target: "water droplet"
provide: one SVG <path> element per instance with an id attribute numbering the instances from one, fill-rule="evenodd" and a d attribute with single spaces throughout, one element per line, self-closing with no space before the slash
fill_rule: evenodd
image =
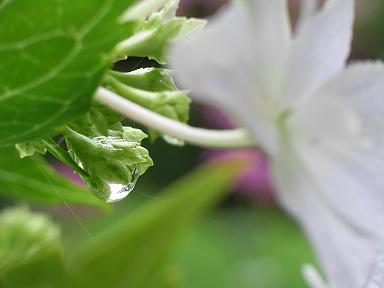
<path id="1" fill-rule="evenodd" d="M 138 169 L 135 169 L 132 175 L 132 181 L 126 185 L 122 184 L 120 184 L 110 183 L 109 185 L 111 193 L 106 201 L 108 203 L 112 203 L 117 202 L 123 199 L 133 190 L 140 175 Z"/>
<path id="2" fill-rule="evenodd" d="M 169 135 L 163 135 L 162 138 L 168 143 L 172 145 L 178 146 L 182 146 L 184 145 L 184 141 L 181 140 Z"/>

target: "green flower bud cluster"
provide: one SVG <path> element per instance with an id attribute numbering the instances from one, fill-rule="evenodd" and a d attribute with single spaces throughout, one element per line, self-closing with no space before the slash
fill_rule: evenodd
<path id="1" fill-rule="evenodd" d="M 186 91 L 182 91 L 177 88 L 173 81 L 170 70 L 150 68 L 151 69 L 141 69 L 128 73 L 121 73 L 112 71 L 106 76 L 104 85 L 118 94 L 161 115 L 184 123 L 188 121 L 190 100 L 187 95 Z M 205 20 L 181 17 L 176 17 L 176 11 L 179 4 L 179 0 L 169 0 L 160 10 L 151 14 L 148 18 L 136 19 L 138 23 L 137 28 L 134 35 L 123 41 L 117 46 L 115 55 L 117 59 L 128 56 L 145 57 L 156 60 L 159 64 L 166 64 L 166 52 L 172 41 L 185 37 L 203 28 L 207 24 Z M 185 143 L 167 135 L 162 135 L 163 139 L 170 144 L 177 145 L 182 145 Z M 159 135 L 157 131 L 150 129 L 148 132 L 153 142 Z"/>
<path id="2" fill-rule="evenodd" d="M 124 127 L 118 122 L 111 124 L 107 121 L 117 120 L 118 115 L 103 116 L 99 109 L 94 108 L 88 115 L 66 129 L 64 133 L 68 149 L 72 157 L 87 174 L 81 175 L 88 188 L 97 196 L 105 201 L 110 201 L 110 196 L 113 192 L 110 184 L 115 184 L 128 185 L 135 182 L 140 175 L 144 174 L 147 169 L 154 164 L 149 155 L 148 150 L 141 146 L 141 141 L 148 136 L 140 130 L 129 127 Z"/>
<path id="3" fill-rule="evenodd" d="M 143 19 L 141 24 L 139 25 L 135 35 L 123 42 L 117 49 L 117 55 L 124 55 L 142 57 L 147 57 L 156 61 L 161 64 L 165 64 L 166 62 L 165 57 L 167 48 L 172 41 L 189 35 L 194 32 L 203 28 L 206 23 L 206 21 L 199 19 L 180 17 L 175 17 L 179 2 L 179 0 L 169 0 L 160 11 L 154 13 L 147 19 Z"/>
<path id="4" fill-rule="evenodd" d="M 56 253 L 61 253 L 60 233 L 60 229 L 48 218 L 44 214 L 33 212 L 24 207 L 15 207 L 4 210 L 0 215 L 0 275 L 10 269 L 39 257 L 53 252 Z"/>
<path id="5" fill-rule="evenodd" d="M 113 71 L 110 72 L 105 79 L 105 83 L 107 87 L 122 96 L 161 115 L 184 123 L 188 121 L 190 101 L 186 91 L 179 90 L 172 79 L 172 73 L 170 70 L 158 68 L 147 68 L 143 69 L 139 69 L 128 73 L 124 73 Z M 155 130 L 148 130 L 152 140 L 153 140 L 159 135 Z M 164 137 L 166 141 L 170 137 Z"/>

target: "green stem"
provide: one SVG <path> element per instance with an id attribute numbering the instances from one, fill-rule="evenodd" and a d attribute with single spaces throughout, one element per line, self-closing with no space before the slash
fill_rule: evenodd
<path id="1" fill-rule="evenodd" d="M 54 156 L 59 160 L 68 166 L 72 169 L 82 177 L 84 178 L 88 178 L 89 177 L 88 173 L 79 166 L 71 157 L 68 152 L 61 147 L 51 138 L 46 138 L 48 139 L 42 140 L 42 141 L 47 150 Z"/>
<path id="2" fill-rule="evenodd" d="M 153 106 L 154 98 L 154 93 L 135 88 L 124 84 L 111 75 L 107 74 L 104 80 L 107 85 L 109 86 L 119 94 L 132 101 L 140 105 L 150 108 Z"/>

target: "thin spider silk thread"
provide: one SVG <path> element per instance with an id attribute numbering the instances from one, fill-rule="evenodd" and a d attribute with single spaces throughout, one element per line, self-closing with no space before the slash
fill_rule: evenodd
<path id="1" fill-rule="evenodd" d="M 58 196 L 59 196 L 67 210 L 69 211 L 72 216 L 80 226 L 81 228 L 94 243 L 97 244 L 97 241 L 86 227 L 85 225 L 78 216 L 58 190 L 56 188 L 50 180 L 46 173 L 42 169 L 39 164 L 33 156 L 32 158 L 35 164 L 38 168 L 41 174 L 46 180 L 47 182 L 52 188 Z"/>

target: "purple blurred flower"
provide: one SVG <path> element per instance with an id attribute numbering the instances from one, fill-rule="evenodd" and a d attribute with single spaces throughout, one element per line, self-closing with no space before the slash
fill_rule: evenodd
<path id="1" fill-rule="evenodd" d="M 180 3 L 178 13 L 180 15 L 198 17 L 205 17 L 211 15 L 219 8 L 228 2 L 228 0 L 212 0 L 206 1 L 208 0 L 181 0 Z"/>
<path id="2" fill-rule="evenodd" d="M 66 178 L 77 184 L 81 186 L 84 186 L 84 184 L 80 176 L 76 173 L 70 168 L 60 162 L 56 162 L 54 163 L 53 164 L 53 168 L 62 175 Z"/>
<path id="3" fill-rule="evenodd" d="M 272 186 L 272 182 L 270 178 L 268 164 L 268 158 L 264 153 L 257 149 L 234 149 L 230 150 L 207 150 L 202 153 L 202 157 L 203 161 L 214 162 L 219 162 L 232 161 L 236 159 L 246 159 L 247 165 L 238 174 L 232 186 L 232 191 L 249 199 L 258 203 L 269 204 L 274 202 L 274 195 Z M 207 127 L 214 129 L 228 129 L 236 127 L 235 121 L 228 116 L 225 112 L 218 108 L 211 106 L 202 106 L 200 110 L 201 112 L 202 118 L 205 122 Z"/>

